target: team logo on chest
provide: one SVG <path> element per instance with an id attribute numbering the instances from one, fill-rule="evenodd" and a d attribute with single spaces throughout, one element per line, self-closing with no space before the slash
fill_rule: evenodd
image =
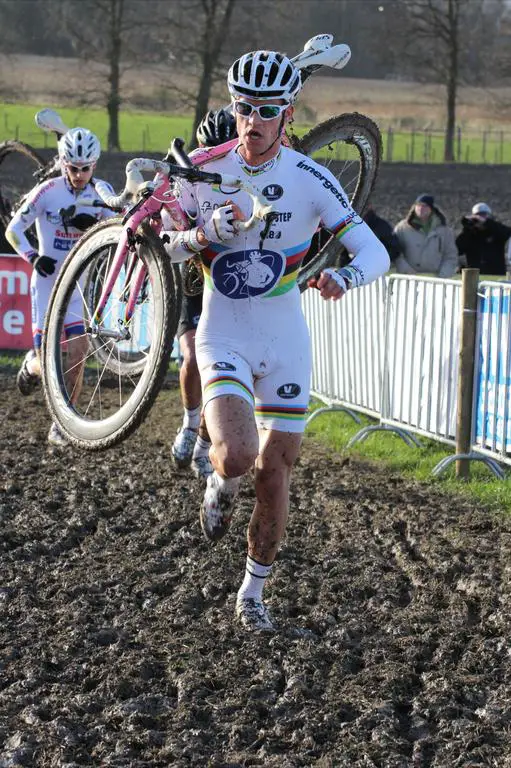
<path id="1" fill-rule="evenodd" d="M 283 189 L 280 185 L 276 184 L 270 184 L 263 189 L 262 193 L 265 198 L 270 201 L 274 201 L 282 197 L 283 193 Z"/>
<path id="2" fill-rule="evenodd" d="M 241 251 L 218 255 L 213 264 L 211 274 L 215 287 L 219 292 L 231 299 L 239 299 L 263 295 L 271 291 L 282 275 L 285 267 L 285 261 L 282 255 L 274 251 L 253 249 L 248 251 Z"/>

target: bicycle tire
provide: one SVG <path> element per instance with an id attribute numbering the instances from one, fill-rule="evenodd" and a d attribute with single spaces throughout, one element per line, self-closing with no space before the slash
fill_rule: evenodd
<path id="1" fill-rule="evenodd" d="M 15 211 L 25 196 L 37 182 L 34 174 L 45 167 L 45 162 L 35 150 L 27 144 L 16 140 L 8 140 L 0 144 L 0 221 L 5 229 Z M 23 159 L 23 166 L 20 172 L 19 166 Z M 28 175 L 32 176 L 33 181 L 29 180 Z M 18 181 L 21 175 L 23 180 Z"/>
<path id="2" fill-rule="evenodd" d="M 138 254 L 147 268 L 154 297 L 154 333 L 144 368 L 139 377 L 130 382 L 131 388 L 126 385 L 126 378 L 119 376 L 115 379 L 97 358 L 96 353 L 89 345 L 83 359 L 93 368 L 85 372 L 93 381 L 81 404 L 73 404 L 67 386 L 63 335 L 65 319 L 75 297 L 79 295 L 81 317 L 90 320 L 88 307 L 85 300 L 87 279 L 103 249 L 111 244 L 112 224 L 107 220 L 93 227 L 71 251 L 63 265 L 51 296 L 46 319 L 42 350 L 42 374 L 45 397 L 51 416 L 67 439 L 74 445 L 87 450 L 96 451 L 110 448 L 125 439 L 137 429 L 149 412 L 165 379 L 172 348 L 171 341 L 176 333 L 180 309 L 173 299 L 179 292 L 174 283 L 175 273 L 159 238 L 147 224 L 142 224 L 138 231 Z M 99 406 L 90 399 L 90 392 L 99 399 Z M 119 391 L 108 397 L 116 383 Z M 91 330 L 84 335 L 90 341 Z M 110 406 L 116 410 L 106 412 Z M 120 223 L 116 230 L 120 234 Z"/>
<path id="3" fill-rule="evenodd" d="M 115 342 L 93 337 L 90 342 L 95 349 L 96 357 L 114 374 L 124 376 L 135 376 L 140 375 L 146 363 L 148 348 L 142 349 L 119 349 L 114 351 Z M 94 270 L 95 274 L 91 278 L 86 290 L 87 300 L 92 313 L 102 291 L 104 274 L 108 266 L 108 258 L 98 262 Z M 104 246 L 110 248 L 113 254 L 117 245 L 122 224 L 122 217 L 113 217 L 108 220 L 103 229 L 111 233 L 111 241 Z M 181 281 L 179 267 L 171 264 L 174 280 L 174 294 L 173 301 L 180 313 L 181 301 Z M 85 235 L 82 242 L 89 236 Z"/>
<path id="4" fill-rule="evenodd" d="M 337 157 L 329 157 L 336 165 L 330 168 L 347 194 L 351 204 L 355 211 L 362 215 L 368 202 L 376 181 L 382 154 L 382 141 L 379 129 L 375 122 L 368 117 L 358 113 L 347 113 L 333 117 L 310 130 L 297 144 L 297 149 L 321 163 L 327 152 L 333 155 L 335 144 L 352 148 L 353 159 L 341 159 L 342 152 L 337 152 Z M 326 230 L 322 230 L 315 246 L 317 252 L 309 252 L 307 260 L 300 269 L 297 282 L 301 291 L 307 289 L 307 281 L 326 267 L 338 265 L 344 250 L 341 243 Z"/>

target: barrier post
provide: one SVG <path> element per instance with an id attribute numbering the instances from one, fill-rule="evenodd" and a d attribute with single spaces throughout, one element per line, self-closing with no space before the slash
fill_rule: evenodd
<path id="1" fill-rule="evenodd" d="M 479 274 L 479 269 L 462 269 L 462 282 L 460 314 L 460 342 L 457 393 L 456 453 L 468 455 L 471 448 L 472 422 L 473 386 L 475 355 L 475 348 L 477 313 L 477 297 Z M 467 479 L 470 475 L 470 461 L 466 459 L 456 459 L 456 478 Z"/>

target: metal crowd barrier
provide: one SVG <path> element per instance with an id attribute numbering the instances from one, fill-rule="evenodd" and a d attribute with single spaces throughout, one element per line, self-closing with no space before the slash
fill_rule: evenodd
<path id="1" fill-rule="evenodd" d="M 384 317 L 386 284 L 383 278 L 374 283 L 352 292 L 338 302 L 324 301 L 316 290 L 307 290 L 302 297 L 302 305 L 312 338 L 312 396 L 325 403 L 325 407 L 316 410 L 308 418 L 307 425 L 322 413 L 334 410 L 343 410 L 360 424 L 356 411 L 375 417 L 379 417 L 381 397 L 384 344 Z"/>
<path id="2" fill-rule="evenodd" d="M 325 302 L 315 290 L 306 291 L 301 301 L 311 334 L 313 358 L 312 394 L 326 405 L 309 415 L 307 425 L 319 414 L 334 410 L 344 410 L 357 420 L 356 411 L 380 420 L 378 424 L 364 427 L 349 441 L 349 446 L 363 440 L 373 431 L 393 431 L 409 445 L 421 445 L 416 435 L 456 446 L 458 365 L 460 350 L 460 314 L 461 282 L 454 280 L 394 274 L 361 289 L 349 293 L 339 302 Z M 446 458 L 432 471 L 437 475 L 453 460 L 464 458 L 483 461 L 498 477 L 504 477 L 496 461 L 511 463 L 511 286 L 497 283 L 480 283 L 479 333 L 476 349 L 471 453 Z"/>

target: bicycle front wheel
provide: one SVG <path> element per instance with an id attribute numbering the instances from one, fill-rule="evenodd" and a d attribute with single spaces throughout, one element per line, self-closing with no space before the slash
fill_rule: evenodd
<path id="1" fill-rule="evenodd" d="M 367 116 L 357 113 L 347 113 L 332 118 L 316 126 L 300 140 L 298 149 L 330 170 L 337 179 L 347 195 L 353 208 L 362 215 L 369 199 L 377 178 L 382 152 L 382 140 L 378 126 Z M 299 290 L 304 290 L 307 286 L 307 280 L 326 267 L 338 265 L 343 251 L 342 245 L 325 230 L 321 230 L 316 236 L 310 251 L 305 258 L 298 277 Z"/>
<path id="2" fill-rule="evenodd" d="M 62 432 L 73 444 L 88 450 L 101 450 L 117 444 L 134 432 L 149 412 L 165 379 L 180 311 L 179 288 L 175 281 L 177 272 L 172 266 L 160 240 L 149 226 L 142 226 L 137 233 L 136 258 L 143 266 L 146 274 L 133 317 L 126 316 L 126 302 L 131 287 L 122 280 L 129 271 L 134 252 L 129 252 L 99 323 L 93 321 L 97 299 L 122 230 L 122 221 L 115 219 L 94 226 L 70 253 L 64 264 L 51 296 L 47 314 L 42 352 L 43 384 L 49 411 Z M 66 329 L 74 334 L 66 341 Z"/>

